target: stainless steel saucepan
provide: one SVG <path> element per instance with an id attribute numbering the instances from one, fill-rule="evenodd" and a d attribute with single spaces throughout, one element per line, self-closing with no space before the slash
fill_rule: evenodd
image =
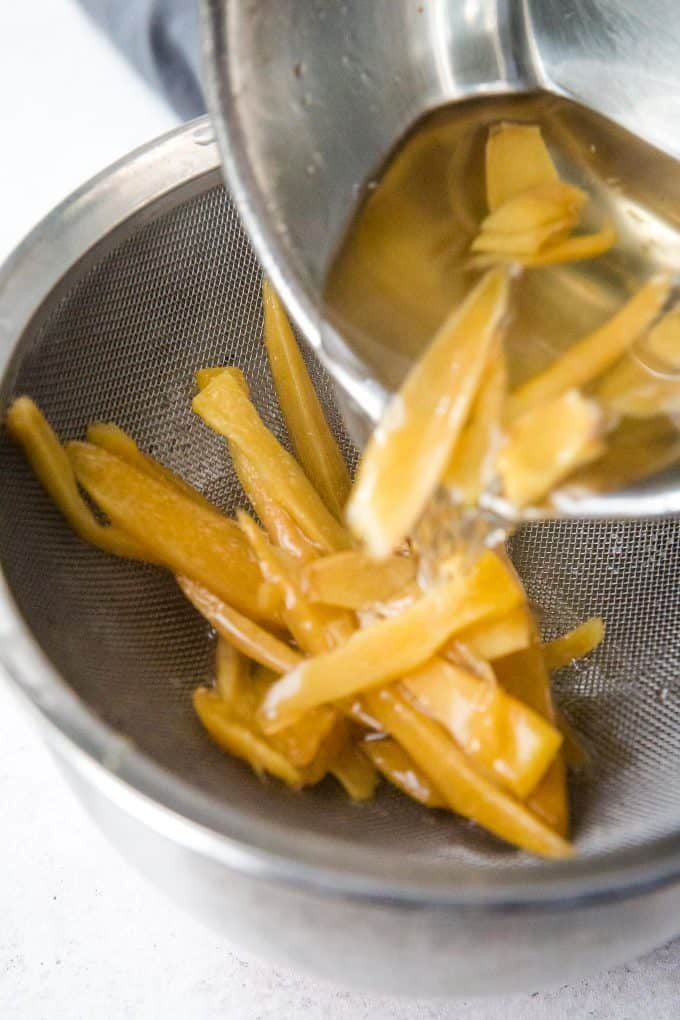
<path id="1" fill-rule="evenodd" d="M 455 277 L 448 265 L 461 238 L 447 230 L 452 194 L 459 205 L 482 206 L 474 200 L 483 184 L 483 142 L 489 126 L 505 118 L 538 122 L 565 178 L 586 188 L 599 215 L 616 225 L 620 241 L 607 256 L 535 274 L 524 288 L 522 334 L 547 356 L 602 322 L 646 277 L 661 269 L 676 274 L 680 265 L 680 72 L 680 14 L 673 0 L 382 0 L 279 0 L 275 3 L 203 0 L 207 92 L 230 188 L 259 258 L 276 282 L 301 329 L 338 384 L 341 407 L 360 440 L 456 298 Z M 556 505 L 561 515 L 612 518 L 680 512 L 680 467 L 676 466 L 617 494 L 562 495 Z M 376 244 L 356 245 L 338 273 L 328 275 L 354 210 L 364 198 L 381 204 L 381 218 L 409 224 L 398 236 L 402 264 L 419 268 L 401 278 L 401 292 L 372 266 L 381 256 Z M 385 161 L 418 124 L 418 143 L 408 160 L 383 179 Z"/>

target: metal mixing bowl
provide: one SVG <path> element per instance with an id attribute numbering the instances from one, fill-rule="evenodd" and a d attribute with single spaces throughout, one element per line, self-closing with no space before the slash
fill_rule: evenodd
<path id="1" fill-rule="evenodd" d="M 211 635 L 166 574 L 153 568 L 115 560 L 85 546 L 69 531 L 4 431 L 0 432 L 0 659 L 40 721 L 57 759 L 88 808 L 114 843 L 155 882 L 244 947 L 350 985 L 414 994 L 460 994 L 507 991 L 567 981 L 639 953 L 677 933 L 680 904 L 680 733 L 677 726 L 680 601 L 677 582 L 680 553 L 679 523 L 554 523 L 526 528 L 514 538 L 513 554 L 532 596 L 544 607 L 543 628 L 549 635 L 598 611 L 608 620 L 608 641 L 589 661 L 558 676 L 558 696 L 565 712 L 594 750 L 593 770 L 574 785 L 574 835 L 579 855 L 568 863 L 547 863 L 511 850 L 467 822 L 421 809 L 385 787 L 372 804 L 352 806 L 332 783 L 297 795 L 258 778 L 212 745 L 193 716 L 189 694 L 211 671 Z M 193 371 L 201 365 L 232 360 L 245 369 L 265 420 L 284 435 L 261 350 L 260 269 L 221 183 L 218 154 L 207 123 L 200 120 L 157 141 L 98 177 L 51 214 L 16 251 L 0 278 L 0 415 L 14 395 L 26 391 L 38 400 L 63 439 L 79 436 L 93 418 L 113 418 L 132 432 L 142 445 L 228 510 L 241 499 L 221 443 L 190 412 Z M 310 366 L 334 427 L 350 455 L 327 378 L 310 355 Z"/>

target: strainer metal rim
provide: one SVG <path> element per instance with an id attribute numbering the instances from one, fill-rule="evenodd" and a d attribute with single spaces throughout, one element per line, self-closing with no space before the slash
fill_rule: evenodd
<path id="1" fill-rule="evenodd" d="M 607 899 L 633 896 L 680 878 L 680 832 L 632 850 L 596 855 L 589 859 L 500 874 L 480 870 L 477 881 L 471 879 L 469 868 L 458 883 L 451 865 L 428 862 L 426 868 L 394 851 L 380 855 L 328 837 L 296 833 L 281 824 L 253 819 L 194 788 L 164 770 L 98 718 L 76 696 L 37 643 L 17 607 L 0 566 L 0 661 L 47 725 L 49 743 L 103 793 L 132 814 L 181 845 L 192 848 L 234 870 L 335 895 L 393 904 L 484 909 L 570 907 Z M 135 152 L 82 187 L 44 219 L 23 242 L 0 273 L 0 380 L 4 376 L 23 337 L 43 304 L 72 268 L 94 258 L 98 250 L 150 218 L 218 181 L 219 158 L 207 119 L 203 118 L 166 135 Z"/>

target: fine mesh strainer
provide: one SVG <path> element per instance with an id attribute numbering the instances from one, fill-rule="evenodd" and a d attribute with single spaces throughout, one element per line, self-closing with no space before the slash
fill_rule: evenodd
<path id="1" fill-rule="evenodd" d="M 528 526 L 513 538 L 512 553 L 550 637 L 595 613 L 607 620 L 607 641 L 590 659 L 557 675 L 557 700 L 593 752 L 593 769 L 573 786 L 574 837 L 579 853 L 574 862 L 548 864 L 511 850 L 470 824 L 426 811 L 384 788 L 373 804 L 352 806 L 331 783 L 297 794 L 256 778 L 244 765 L 219 753 L 194 718 L 189 693 L 212 672 L 212 636 L 166 572 L 113 559 L 85 546 L 64 523 L 4 430 L 0 439 L 0 657 L 44 719 L 50 743 L 97 819 L 143 870 L 193 909 L 211 918 L 242 944 L 346 982 L 412 993 L 496 991 L 567 980 L 650 947 L 675 934 L 680 895 L 680 749 L 678 667 L 680 660 L 680 528 L 671 518 L 647 523 L 565 522 Z M 189 411 L 195 369 L 228 361 L 244 369 L 265 421 L 286 441 L 261 343 L 260 269 L 219 178 L 218 157 L 206 123 L 199 122 L 163 138 L 94 181 L 53 213 L 18 250 L 0 280 L 0 413 L 21 392 L 35 397 L 63 439 L 79 437 L 92 419 L 113 419 L 130 431 L 143 447 L 229 512 L 243 502 L 222 443 Z M 350 461 L 354 456 L 323 370 L 310 354 L 308 363 L 329 417 Z"/>

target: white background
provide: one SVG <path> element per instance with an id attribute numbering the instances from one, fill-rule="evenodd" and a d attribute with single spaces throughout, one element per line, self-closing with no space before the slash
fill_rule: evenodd
<path id="1" fill-rule="evenodd" d="M 594 1017 L 603 1020 L 670 1020 L 680 1015 L 680 943 L 577 986 L 509 999 L 418 1003 L 368 997 L 321 985 L 248 959 L 182 913 L 143 882 L 105 842 L 74 801 L 12 693 L 0 678 L 0 1016 L 4 1020 L 119 1020 L 218 1020 L 295 1020 L 436 1020 L 520 1020 Z M 0 126 L 4 142 L 0 164 L 0 258 L 4 257 L 34 223 L 71 190 L 119 156 L 174 125 L 173 115 L 146 88 L 69 0 L 0 0 Z"/>

